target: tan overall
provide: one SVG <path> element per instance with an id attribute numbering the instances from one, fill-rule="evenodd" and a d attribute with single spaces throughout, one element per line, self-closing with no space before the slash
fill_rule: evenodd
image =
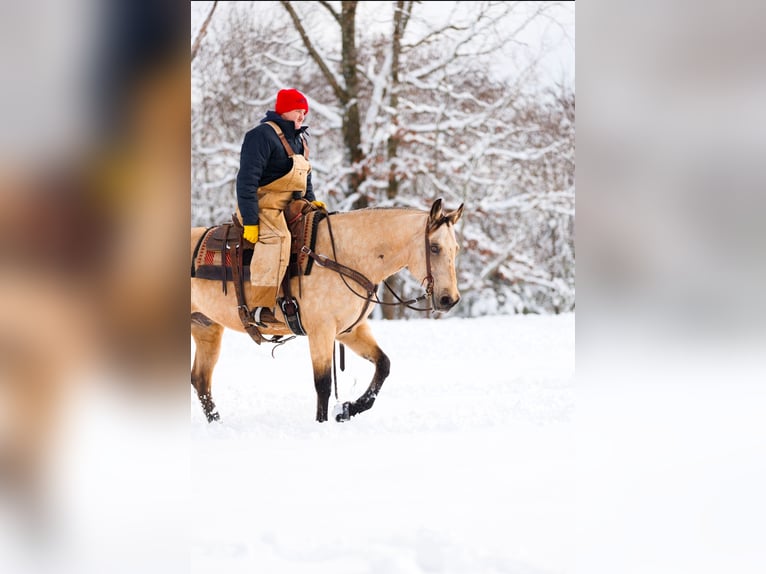
<path id="1" fill-rule="evenodd" d="M 259 236 L 254 248 L 250 269 L 250 280 L 254 289 L 253 296 L 248 301 L 251 306 L 274 308 L 282 279 L 289 263 L 290 251 L 290 233 L 283 212 L 292 199 L 294 192 L 301 192 L 301 197 L 306 193 L 307 177 L 311 170 L 310 164 L 304 155 L 295 153 L 286 140 L 279 126 L 272 122 L 267 122 L 277 133 L 289 157 L 293 158 L 293 166 L 290 172 L 270 183 L 257 189 L 259 211 Z M 236 216 L 241 222 L 241 215 L 238 208 Z M 304 140 L 304 149 L 308 150 Z"/>

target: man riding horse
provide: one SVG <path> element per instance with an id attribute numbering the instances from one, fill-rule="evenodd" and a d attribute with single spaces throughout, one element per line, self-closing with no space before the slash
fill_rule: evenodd
<path id="1" fill-rule="evenodd" d="M 309 150 L 306 140 L 308 126 L 302 125 L 309 108 L 305 95 L 295 89 L 283 89 L 278 92 L 274 111 L 268 110 L 257 126 L 246 133 L 241 150 L 239 171 L 237 177 L 237 218 L 244 227 L 243 238 L 253 244 L 253 255 L 250 266 L 250 281 L 254 288 L 253 296 L 249 302 L 254 308 L 252 315 L 258 323 L 275 322 L 274 312 L 280 283 L 288 266 L 290 255 L 290 235 L 283 211 L 292 200 L 304 198 L 323 210 L 326 204 L 315 199 L 311 178 L 311 167 L 308 160 Z"/>

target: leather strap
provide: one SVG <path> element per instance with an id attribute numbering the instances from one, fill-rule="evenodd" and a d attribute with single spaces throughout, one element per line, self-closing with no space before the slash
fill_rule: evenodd
<path id="1" fill-rule="evenodd" d="M 307 334 L 304 329 L 300 320 L 299 307 L 297 302 L 291 293 L 290 284 L 290 273 L 288 272 L 283 276 L 282 285 L 283 297 L 279 298 L 278 302 L 289 327 L 294 334 L 302 336 L 306 336 Z"/>
<path id="2" fill-rule="evenodd" d="M 229 248 L 233 250 L 231 261 L 232 274 L 237 298 L 237 308 L 239 316 L 245 330 L 259 346 L 264 339 L 258 328 L 251 320 L 251 314 L 245 300 L 243 276 L 243 254 L 244 248 L 243 244 L 242 229 L 229 225 L 229 229 L 227 229 L 225 246 L 227 246 L 230 238 L 235 243 L 233 247 Z M 230 235 L 231 228 L 236 232 Z"/>
<path id="3" fill-rule="evenodd" d="M 229 232 L 231 225 L 229 224 L 223 224 L 223 240 L 221 244 L 221 265 L 222 287 L 224 295 L 228 294 L 227 290 L 226 257 L 228 246 L 228 242 Z"/>
<path id="4" fill-rule="evenodd" d="M 365 304 L 360 314 L 357 318 L 343 333 L 350 332 L 353 327 L 364 317 L 375 294 L 376 290 L 376 286 L 365 276 L 359 272 L 351 268 L 345 266 L 331 259 L 324 255 L 317 254 L 307 246 L 303 246 L 302 251 L 314 260 L 319 266 L 327 268 L 352 279 L 360 285 L 366 290 L 366 296 L 360 295 L 352 290 L 357 295 L 365 300 Z"/>
<path id="5" fill-rule="evenodd" d="M 285 136 L 281 129 L 275 122 L 270 121 L 265 123 L 269 124 L 273 128 L 278 136 L 287 154 L 289 158 L 296 154 L 287 141 Z M 300 137 L 304 147 L 304 152 L 302 154 L 307 161 L 309 158 L 309 148 L 306 140 L 301 133 Z"/>

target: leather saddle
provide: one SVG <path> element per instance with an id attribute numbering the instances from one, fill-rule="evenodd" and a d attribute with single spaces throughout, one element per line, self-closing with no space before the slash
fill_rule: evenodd
<path id="1" fill-rule="evenodd" d="M 221 281 L 223 293 L 227 294 L 229 282 L 233 282 L 236 289 L 240 314 L 243 324 L 254 340 L 259 344 L 263 339 L 254 322 L 252 313 L 244 299 L 244 282 L 250 279 L 250 265 L 253 255 L 253 245 L 242 238 L 243 228 L 237 217 L 233 215 L 232 222 L 208 228 L 196 245 L 191 268 L 191 276 L 196 278 Z M 297 199 L 290 202 L 284 212 L 285 217 L 291 236 L 291 250 L 290 261 L 281 286 L 281 295 L 277 300 L 292 332 L 298 335 L 305 335 L 299 316 L 298 304 L 290 292 L 290 278 L 308 275 L 314 261 L 301 250 L 304 245 L 313 250 L 315 246 L 317 226 L 322 219 L 327 216 L 327 212 L 304 199 Z"/>

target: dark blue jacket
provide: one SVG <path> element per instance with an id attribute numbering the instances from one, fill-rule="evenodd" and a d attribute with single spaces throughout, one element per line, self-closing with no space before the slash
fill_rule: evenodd
<path id="1" fill-rule="evenodd" d="M 236 188 L 238 205 L 244 225 L 255 225 L 259 223 L 259 211 L 257 199 L 257 189 L 272 182 L 288 173 L 292 168 L 293 161 L 288 156 L 275 130 L 265 122 L 273 121 L 281 128 L 287 141 L 295 153 L 301 154 L 305 151 L 301 136 L 309 127 L 304 125 L 297 132 L 292 121 L 285 121 L 281 116 L 270 110 L 256 127 L 246 133 L 241 149 L 240 162 Z M 308 174 L 305 198 L 311 201 L 315 200 L 310 173 Z M 297 192 L 294 197 L 299 197 L 301 193 Z"/>

